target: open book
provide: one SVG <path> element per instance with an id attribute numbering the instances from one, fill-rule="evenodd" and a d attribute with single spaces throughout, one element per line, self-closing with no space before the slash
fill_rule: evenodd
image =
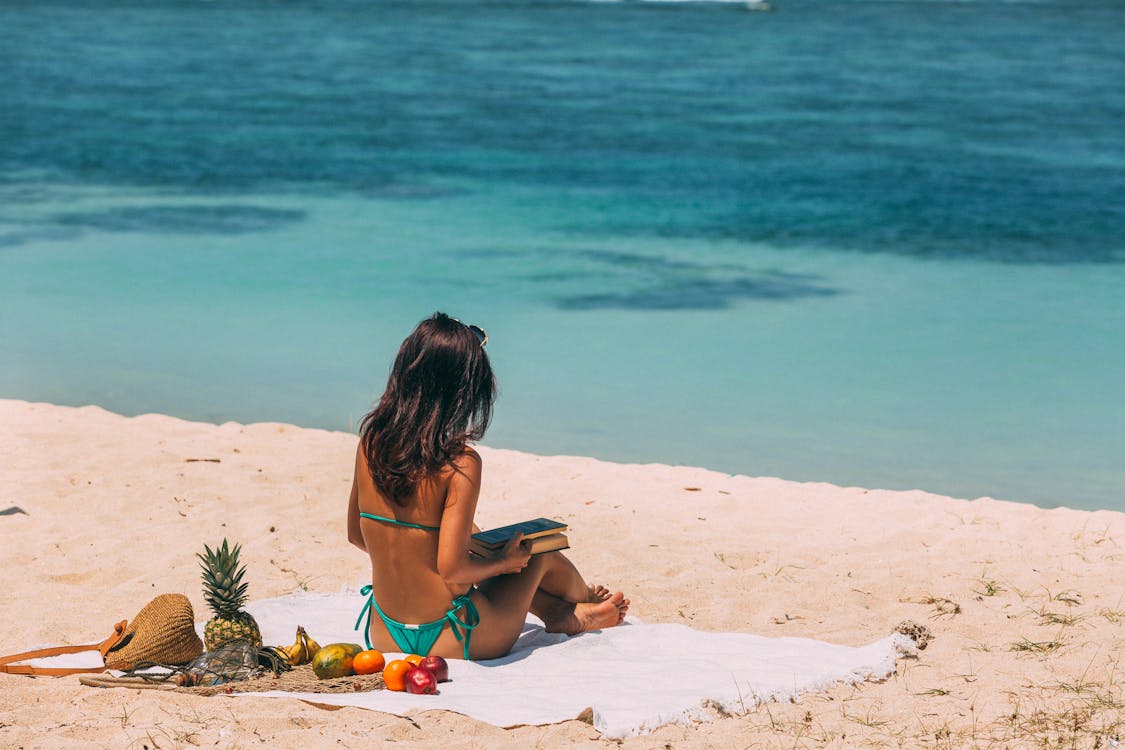
<path id="1" fill-rule="evenodd" d="M 499 553 L 511 537 L 518 532 L 523 532 L 523 542 L 528 542 L 533 555 L 568 548 L 568 539 L 563 532 L 568 528 L 566 524 L 546 518 L 539 518 L 472 534 L 470 541 L 470 551 L 482 557 L 492 557 Z"/>

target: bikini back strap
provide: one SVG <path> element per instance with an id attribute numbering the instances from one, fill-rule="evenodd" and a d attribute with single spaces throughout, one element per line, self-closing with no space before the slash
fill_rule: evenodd
<path id="1" fill-rule="evenodd" d="M 381 516 L 364 512 L 358 513 L 362 517 L 391 524 L 397 526 L 412 528 L 428 531 L 440 531 L 440 527 L 417 524 L 403 521 L 393 518 Z"/>

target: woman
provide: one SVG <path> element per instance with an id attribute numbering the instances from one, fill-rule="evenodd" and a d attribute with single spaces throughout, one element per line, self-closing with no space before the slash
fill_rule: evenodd
<path id="1" fill-rule="evenodd" d="M 366 616 L 368 645 L 382 650 L 470 659 L 498 658 L 508 653 L 520 634 L 529 611 L 541 618 L 549 632 L 577 633 L 622 623 L 629 603 L 621 593 L 587 585 L 573 564 L 558 551 L 532 557 L 518 534 L 493 558 L 475 557 L 468 552 L 482 475 L 481 456 L 468 444 L 481 439 L 490 421 L 496 386 L 484 345 L 488 339 L 484 331 L 438 312 L 417 326 L 400 348 L 380 402 L 362 421 L 348 512 L 348 539 L 371 557 L 372 584 L 363 590 L 370 595 L 360 619 Z"/>

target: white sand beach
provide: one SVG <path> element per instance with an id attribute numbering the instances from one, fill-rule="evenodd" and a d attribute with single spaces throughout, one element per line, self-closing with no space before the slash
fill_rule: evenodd
<path id="1" fill-rule="evenodd" d="M 774 703 L 688 726 L 672 725 L 623 741 L 606 740 L 583 721 L 503 729 L 450 712 L 426 711 L 406 717 L 353 708 L 329 710 L 293 699 L 209 697 L 81 686 L 76 677 L 34 678 L 0 674 L 0 748 L 370 747 L 393 739 L 399 746 L 704 748 L 715 747 L 1112 747 L 1125 729 L 1125 513 L 1048 510 L 993 499 L 959 500 L 918 491 L 894 492 L 722 474 L 697 468 L 614 464 L 581 457 L 545 457 L 481 447 L 485 468 L 478 523 L 486 527 L 545 514 L 570 523 L 571 555 L 589 579 L 625 591 L 644 622 L 686 624 L 700 630 L 809 637 L 852 646 L 884 637 L 903 619 L 925 624 L 935 637 L 918 658 L 901 660 L 894 678 L 806 696 L 798 703 Z M 195 553 L 224 537 L 242 543 L 252 600 L 301 591 L 334 592 L 363 583 L 369 562 L 346 541 L 345 514 L 356 440 L 352 435 L 271 423 L 210 425 L 153 414 L 128 419 L 96 407 L 74 408 L 0 400 L 0 512 L 0 563 L 7 576 L 0 609 L 3 654 L 49 644 L 97 642 L 159 592 L 181 592 L 190 598 L 198 620 L 207 619 Z"/>

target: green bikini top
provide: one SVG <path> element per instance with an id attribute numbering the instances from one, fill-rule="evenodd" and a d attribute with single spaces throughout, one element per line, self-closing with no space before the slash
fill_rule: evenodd
<path id="1" fill-rule="evenodd" d="M 389 523 L 397 526 L 420 529 L 427 531 L 440 531 L 440 527 L 423 525 L 402 521 L 392 518 L 375 515 L 360 511 L 359 516 L 369 519 Z"/>

